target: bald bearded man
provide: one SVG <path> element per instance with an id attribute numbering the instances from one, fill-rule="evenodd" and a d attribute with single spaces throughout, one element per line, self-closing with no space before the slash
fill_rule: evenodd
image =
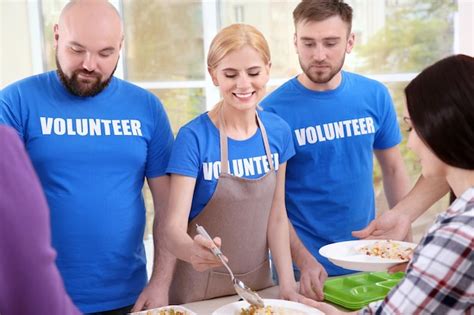
<path id="1" fill-rule="evenodd" d="M 141 191 L 146 178 L 153 194 L 155 217 L 159 217 L 167 199 L 169 180 L 165 173 L 173 138 L 168 119 L 161 103 L 152 93 L 114 77 L 124 36 L 122 22 L 116 9 L 106 0 L 70 1 L 62 11 L 59 21 L 54 27 L 54 42 L 57 70 L 24 79 L 5 88 L 1 95 L 0 120 L 16 129 L 24 143 L 44 190 L 51 213 L 52 243 L 57 252 L 56 263 L 64 280 L 66 290 L 82 312 L 96 314 L 124 314 L 129 312 L 147 283 L 146 262 L 143 240 L 145 221 L 145 209 Z M 159 249 L 156 227 L 154 234 L 156 251 L 154 269 L 150 283 L 152 288 L 144 291 L 138 309 L 167 303 L 167 290 L 159 287 L 168 288 L 173 260 Z"/>

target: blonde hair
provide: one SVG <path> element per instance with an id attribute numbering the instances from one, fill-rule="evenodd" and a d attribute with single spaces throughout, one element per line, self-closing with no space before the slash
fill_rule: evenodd
<path id="1" fill-rule="evenodd" d="M 256 50 L 267 65 L 271 61 L 270 50 L 268 44 L 262 33 L 252 26 L 247 24 L 233 24 L 224 28 L 216 35 L 211 43 L 208 54 L 207 63 L 208 68 L 211 70 L 215 69 L 222 59 L 228 54 L 245 46 L 249 46 Z"/>
<path id="2" fill-rule="evenodd" d="M 207 59 L 207 64 L 209 71 L 213 71 L 218 66 L 222 59 L 230 53 L 245 46 L 249 46 L 256 50 L 264 62 L 266 64 L 270 63 L 271 59 L 270 50 L 267 42 L 262 33 L 253 26 L 246 24 L 233 24 L 222 29 L 213 39 L 210 46 Z M 221 100 L 215 105 L 214 109 L 219 110 L 222 108 L 223 100 Z"/>

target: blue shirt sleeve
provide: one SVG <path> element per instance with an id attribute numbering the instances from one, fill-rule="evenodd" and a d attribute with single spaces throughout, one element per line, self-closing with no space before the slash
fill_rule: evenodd
<path id="1" fill-rule="evenodd" d="M 283 148 L 280 159 L 280 164 L 282 164 L 288 161 L 289 159 L 295 155 L 295 149 L 292 135 L 291 130 L 289 126 L 285 121 L 281 120 L 282 124 L 283 136 L 282 135 L 283 141 Z"/>
<path id="2" fill-rule="evenodd" d="M 197 179 L 201 163 L 199 151 L 199 143 L 197 138 L 190 128 L 182 127 L 179 131 L 174 144 L 166 172 L 170 174 L 172 173 L 192 177 Z"/>
<path id="3" fill-rule="evenodd" d="M 155 117 L 155 130 L 149 144 L 146 167 L 146 177 L 149 178 L 161 176 L 166 174 L 166 169 L 172 149 L 173 140 L 173 136 L 168 118 L 161 102 L 151 94 L 151 100 L 153 113 Z"/>
<path id="4" fill-rule="evenodd" d="M 0 123 L 8 125 L 15 129 L 19 136 L 24 142 L 24 136 L 21 118 L 21 111 L 20 104 L 21 104 L 19 92 L 12 85 L 0 91 Z"/>
<path id="5" fill-rule="evenodd" d="M 373 148 L 380 150 L 387 149 L 399 144 L 402 138 L 393 102 L 387 89 L 385 86 L 382 86 L 382 98 L 381 119 L 380 126 L 375 135 Z"/>

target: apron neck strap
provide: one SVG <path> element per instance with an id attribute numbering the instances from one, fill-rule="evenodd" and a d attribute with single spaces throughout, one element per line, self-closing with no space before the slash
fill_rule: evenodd
<path id="1" fill-rule="evenodd" d="M 221 167 L 221 174 L 229 174 L 228 149 L 228 142 L 227 135 L 225 130 L 226 128 L 224 119 L 223 115 L 223 111 L 222 106 L 219 111 L 218 118 L 219 123 L 220 145 Z M 257 124 L 261 131 L 262 136 L 267 159 L 271 172 L 275 169 L 273 160 L 271 156 L 271 152 L 267 134 L 264 126 L 260 119 L 257 110 L 256 115 Z"/>
<path id="2" fill-rule="evenodd" d="M 268 163 L 269 163 L 270 168 L 271 172 L 275 170 L 274 163 L 273 159 L 272 159 L 270 147 L 268 137 L 264 125 L 261 121 L 258 114 L 258 111 L 256 111 L 256 114 L 257 122 L 261 130 L 263 140 L 266 154 Z"/>
<path id="3" fill-rule="evenodd" d="M 219 110 L 218 118 L 219 122 L 220 146 L 221 168 L 221 174 L 229 174 L 228 165 L 228 143 L 225 124 L 223 116 L 223 113 L 222 104 Z"/>

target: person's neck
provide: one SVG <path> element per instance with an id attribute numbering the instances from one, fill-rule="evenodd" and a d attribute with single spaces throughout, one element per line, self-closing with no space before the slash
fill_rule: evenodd
<path id="1" fill-rule="evenodd" d="M 446 177 L 446 179 L 457 198 L 464 192 L 471 187 L 474 187 L 474 170 L 469 170 L 452 167 L 451 166 Z"/>
<path id="2" fill-rule="evenodd" d="M 249 138 L 254 135 L 257 129 L 256 116 L 255 108 L 247 110 L 237 110 L 229 106 L 222 104 L 218 109 L 211 111 L 211 120 L 215 121 L 218 126 L 219 116 L 220 115 L 219 111 L 223 111 L 222 116 L 225 126 L 225 131 L 227 136 L 235 140 L 244 140 Z"/>
<path id="3" fill-rule="evenodd" d="M 331 80 L 325 83 L 316 83 L 310 80 L 308 76 L 304 73 L 301 73 L 297 78 L 300 83 L 305 87 L 311 90 L 321 92 L 327 91 L 334 90 L 341 84 L 342 80 L 342 73 L 340 70 Z"/>

